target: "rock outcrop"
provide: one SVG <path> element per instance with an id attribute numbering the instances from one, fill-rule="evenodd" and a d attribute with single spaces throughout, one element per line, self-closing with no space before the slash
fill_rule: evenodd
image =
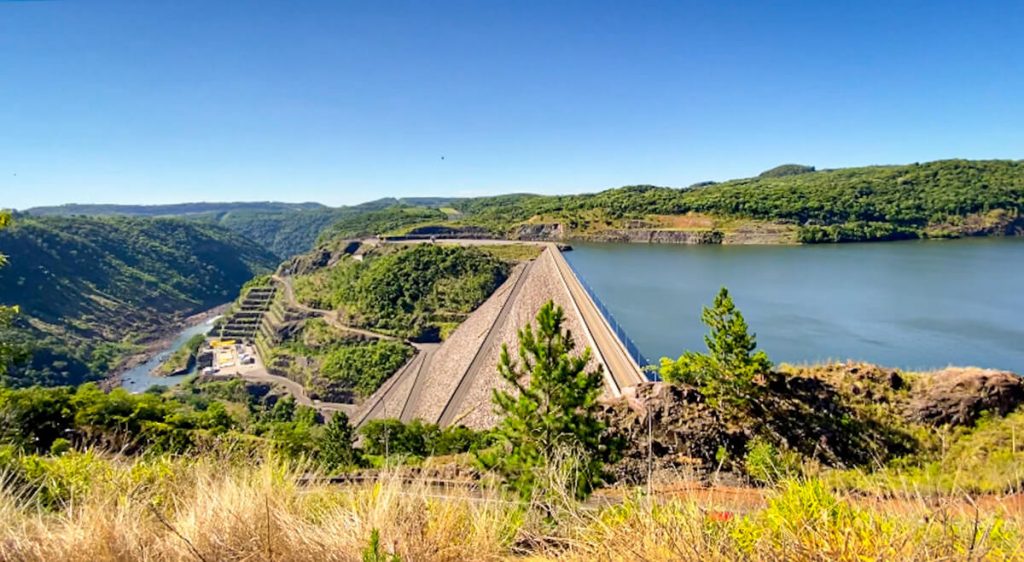
<path id="1" fill-rule="evenodd" d="M 564 226 L 559 223 L 538 223 L 536 224 L 526 224 L 519 226 L 513 234 L 512 238 L 525 241 L 560 241 L 565 239 L 566 233 Z"/>
<path id="2" fill-rule="evenodd" d="M 346 255 L 353 255 L 359 250 L 362 243 L 357 240 L 343 240 L 330 247 L 321 246 L 307 253 L 292 258 L 284 262 L 279 268 L 278 273 L 284 276 L 306 275 L 335 264 Z"/>
<path id="3" fill-rule="evenodd" d="M 622 439 L 626 446 L 622 459 L 610 469 L 618 481 L 633 483 L 646 481 L 649 472 L 688 470 L 699 473 L 714 465 L 720 447 L 732 454 L 740 452 L 746 439 L 741 432 L 729 429 L 717 412 L 706 404 L 702 395 L 692 387 L 654 382 L 641 384 L 626 390 L 621 398 L 606 401 L 601 414 L 613 435 Z"/>
<path id="4" fill-rule="evenodd" d="M 949 368 L 927 374 L 915 387 L 907 411 L 908 417 L 914 421 L 936 425 L 970 425 L 979 419 L 983 412 L 1004 416 L 1024 404 L 1024 378 L 1009 372 L 972 368 Z"/>
<path id="5" fill-rule="evenodd" d="M 639 229 L 614 229 L 582 237 L 580 237 L 589 241 L 600 242 L 666 244 L 687 244 L 691 245 L 704 244 L 721 244 L 724 238 L 723 232 L 715 230 L 707 230 L 685 231 L 638 228 Z"/>

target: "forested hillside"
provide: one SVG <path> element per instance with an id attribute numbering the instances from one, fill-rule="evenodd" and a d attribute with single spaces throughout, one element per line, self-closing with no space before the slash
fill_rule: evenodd
<path id="1" fill-rule="evenodd" d="M 246 202 L 195 202 L 174 204 L 154 205 L 88 204 L 67 204 L 56 206 L 41 206 L 27 209 L 23 212 L 36 216 L 72 216 L 76 215 L 91 216 L 181 217 L 189 215 L 208 214 L 222 214 L 241 211 L 262 213 L 304 210 L 321 210 L 329 208 L 318 203 Z"/>
<path id="2" fill-rule="evenodd" d="M 640 229 L 677 230 L 721 229 L 722 225 L 755 221 L 794 228 L 798 240 L 806 243 L 932 237 L 1016 234 L 1024 232 L 1024 162 L 999 160 L 983 161 L 949 160 L 897 166 L 876 166 L 816 171 L 812 166 L 783 165 L 752 178 L 717 183 L 706 182 L 684 189 L 643 185 L 622 187 L 593 194 L 554 196 L 520 194 L 454 200 L 445 203 L 447 212 L 422 208 L 393 207 L 339 220 L 327 232 L 343 237 L 361 234 L 402 234 L 418 227 L 443 224 L 449 227 L 482 227 L 495 236 L 522 237 L 523 225 L 559 224 L 566 238 L 599 238 L 602 231 Z M 670 219 L 682 215 L 696 216 L 691 222 Z"/>
<path id="3" fill-rule="evenodd" d="M 203 202 L 159 205 L 73 204 L 26 209 L 25 213 L 34 216 L 87 216 L 98 217 L 125 216 L 159 218 L 179 218 L 225 227 L 262 246 L 282 260 L 309 251 L 323 232 L 335 222 L 346 219 L 343 226 L 332 231 L 333 235 L 343 237 L 356 237 L 375 234 L 361 225 L 377 225 L 388 216 L 396 216 L 395 208 L 410 208 L 413 212 L 399 213 L 398 221 L 391 220 L 392 227 L 445 218 L 445 214 L 438 210 L 428 208 L 447 204 L 451 199 L 432 197 L 428 198 L 383 198 L 348 207 L 330 207 L 317 203 L 248 202 L 212 203 Z"/>
<path id="4" fill-rule="evenodd" d="M 130 216 L 160 218 L 179 218 L 222 226 L 236 232 L 249 240 L 256 242 L 282 259 L 307 251 L 311 248 L 322 230 L 350 211 L 345 208 L 332 208 L 316 203 L 245 202 L 221 203 L 208 203 L 202 202 L 162 205 L 131 205 L 75 204 L 47 207 L 36 207 L 24 211 L 33 216 Z"/>
<path id="5" fill-rule="evenodd" d="M 219 227 L 172 219 L 31 217 L 19 215 L 11 228 L 0 233 L 0 251 L 9 257 L 9 265 L 0 271 L 0 303 L 21 306 L 14 328 L 3 333 L 4 341 L 13 342 L 29 359 L 10 371 L 6 382 L 16 384 L 42 383 L 47 384 L 75 383 L 102 376 L 141 343 L 166 329 L 174 320 L 232 300 L 244 282 L 276 265 L 276 257 L 245 238 Z"/>

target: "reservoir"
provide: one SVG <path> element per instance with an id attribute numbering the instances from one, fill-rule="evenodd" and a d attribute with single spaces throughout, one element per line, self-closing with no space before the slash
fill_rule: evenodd
<path id="1" fill-rule="evenodd" d="M 705 326 L 700 322 L 701 308 L 711 304 L 720 287 L 726 286 L 760 344 L 774 362 L 803 363 L 853 359 L 906 369 L 923 370 L 955 365 L 1003 369 L 1024 374 L 1024 238 L 981 239 L 797 246 L 701 246 L 626 244 L 576 244 L 566 257 L 648 359 L 656 363 L 663 356 L 676 358 L 686 349 L 704 351 Z"/>
<path id="2" fill-rule="evenodd" d="M 197 334 L 206 334 L 210 332 L 219 316 L 213 318 L 205 319 L 187 327 L 178 333 L 170 345 L 145 362 L 125 371 L 121 376 L 121 386 L 131 392 L 142 392 L 153 386 L 173 386 L 178 384 L 193 373 L 175 376 L 156 376 L 151 373 L 175 351 L 184 345 L 193 336 Z"/>

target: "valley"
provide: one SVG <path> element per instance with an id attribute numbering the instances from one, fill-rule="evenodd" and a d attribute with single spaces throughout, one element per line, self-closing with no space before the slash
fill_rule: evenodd
<path id="1" fill-rule="evenodd" d="M 893 528 L 891 508 L 933 518 L 947 499 L 943 531 L 962 550 L 967 505 L 987 505 L 983 524 L 1010 529 L 983 541 L 994 552 L 1017 552 L 1022 452 L 1016 441 L 1024 395 L 1019 353 L 1015 264 L 1020 262 L 1021 171 L 1017 162 L 945 161 L 920 165 L 818 171 L 803 167 L 776 169 L 755 178 L 686 188 L 626 187 L 589 195 L 380 200 L 353 207 L 260 203 L 63 207 L 16 214 L 0 241 L 10 263 L 0 270 L 1 302 L 21 306 L 3 332 L 4 384 L 0 391 L 0 465 L 17 487 L 40 495 L 43 513 L 59 512 L 85 494 L 107 494 L 123 481 L 67 481 L 72 462 L 94 474 L 145 474 L 161 462 L 188 477 L 235 487 L 280 463 L 289 487 L 335 499 L 387 488 L 419 510 L 493 499 L 500 505 L 542 505 L 545 513 L 580 510 L 572 521 L 633 515 L 609 528 L 648 523 L 669 508 L 680 525 L 721 525 L 733 537 L 718 544 L 724 553 L 744 552 L 740 532 L 789 540 L 771 522 L 819 517 L 819 504 Z M 508 531 L 521 538 L 545 527 L 525 519 Z M 568 463 L 582 480 L 564 481 L 558 463 Z M 585 530 L 559 526 L 563 538 Z M 132 498 L 116 509 L 139 509 Z"/>

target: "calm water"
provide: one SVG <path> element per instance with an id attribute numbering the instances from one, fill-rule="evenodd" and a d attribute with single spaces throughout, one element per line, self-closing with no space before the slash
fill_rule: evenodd
<path id="1" fill-rule="evenodd" d="M 178 384 L 193 373 L 183 375 L 166 377 L 155 376 L 151 373 L 174 352 L 181 347 L 193 336 L 197 334 L 207 334 L 213 327 L 213 323 L 220 317 L 215 317 L 190 326 L 181 331 L 169 346 L 147 361 L 123 373 L 121 386 L 132 392 L 142 392 L 155 385 L 172 386 Z"/>
<path id="2" fill-rule="evenodd" d="M 565 256 L 595 291 L 648 358 L 676 357 L 685 349 L 703 350 L 704 327 L 700 322 L 701 307 L 711 303 L 720 286 L 726 286 L 768 355 L 777 363 L 856 359 L 902 368 L 925 369 L 957 364 L 1024 371 L 1024 239 L 980 239 L 966 240 L 782 247 L 770 246 L 715 246 L 579 244 Z"/>

